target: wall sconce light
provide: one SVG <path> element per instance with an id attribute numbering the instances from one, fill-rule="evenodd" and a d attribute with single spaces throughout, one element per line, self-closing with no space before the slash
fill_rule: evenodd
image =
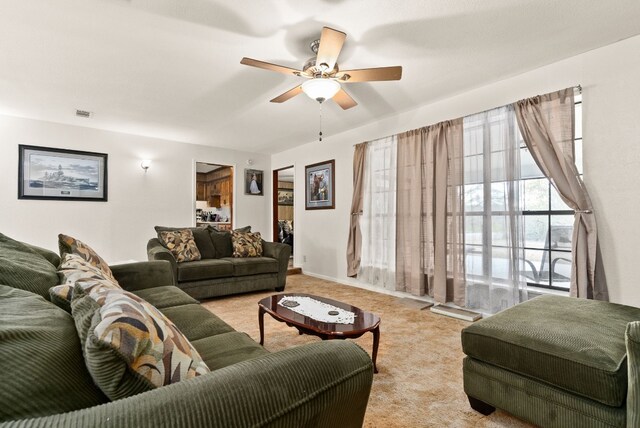
<path id="1" fill-rule="evenodd" d="M 145 174 L 151 165 L 151 160 L 145 159 L 146 160 L 142 160 L 140 166 L 141 164 L 141 168 L 145 171 Z"/>
<path id="2" fill-rule="evenodd" d="M 247 159 L 246 162 L 247 165 L 249 166 L 253 165 L 254 162 L 253 159 Z"/>

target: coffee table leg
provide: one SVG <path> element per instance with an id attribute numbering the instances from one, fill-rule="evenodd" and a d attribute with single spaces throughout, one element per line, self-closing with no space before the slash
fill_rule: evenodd
<path id="1" fill-rule="evenodd" d="M 260 339 L 260 345 L 264 345 L 264 314 L 265 312 L 261 305 L 260 307 L 259 305 L 259 310 L 258 319 L 259 323 Z"/>
<path id="2" fill-rule="evenodd" d="M 373 335 L 373 345 L 372 356 L 372 360 L 374 367 L 374 373 L 378 373 L 376 362 L 378 350 L 380 333 L 379 326 L 378 326 L 372 331 Z"/>

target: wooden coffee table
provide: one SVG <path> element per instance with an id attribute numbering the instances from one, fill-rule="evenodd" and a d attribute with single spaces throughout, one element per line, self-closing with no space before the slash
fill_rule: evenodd
<path id="1" fill-rule="evenodd" d="M 260 344 L 264 345 L 264 312 L 268 313 L 275 319 L 297 329 L 299 333 L 317 336 L 323 340 L 357 338 L 368 332 L 373 332 L 373 344 L 372 359 L 374 367 L 374 373 L 378 373 L 376 362 L 380 333 L 379 327 L 380 319 L 377 315 L 364 311 L 354 306 L 327 298 L 307 294 L 295 293 L 283 293 L 264 298 L 258 302 L 259 310 L 258 316 L 260 333 Z M 345 324 L 321 322 L 295 312 L 277 303 L 285 296 L 292 297 L 305 296 L 352 312 L 356 315 L 354 324 Z"/>

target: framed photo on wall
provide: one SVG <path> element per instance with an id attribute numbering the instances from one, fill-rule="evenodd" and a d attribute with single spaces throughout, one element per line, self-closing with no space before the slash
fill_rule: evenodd
<path id="1" fill-rule="evenodd" d="M 263 195 L 263 171 L 259 170 L 249 169 L 245 169 L 245 194 L 250 195 Z"/>
<path id="2" fill-rule="evenodd" d="M 18 199 L 65 200 L 100 201 L 107 201 L 108 178 L 107 173 L 108 154 L 35 146 L 19 145 L 18 192 Z"/>
<path id="3" fill-rule="evenodd" d="M 309 210 L 314 209 L 335 209 L 335 178 L 334 174 L 335 164 L 335 159 L 305 166 L 305 209 Z"/>
<path id="4" fill-rule="evenodd" d="M 293 204 L 293 189 L 279 188 L 278 189 L 278 205 L 292 206 Z"/>

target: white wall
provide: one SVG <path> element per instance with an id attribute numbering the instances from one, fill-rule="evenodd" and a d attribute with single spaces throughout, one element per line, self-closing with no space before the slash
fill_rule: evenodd
<path id="1" fill-rule="evenodd" d="M 640 307 L 640 250 L 640 190 L 640 81 L 640 36 L 638 36 L 443 100 L 337 135 L 326 133 L 323 143 L 313 142 L 271 156 L 273 169 L 295 163 L 295 263 L 309 273 L 349 283 L 350 279 L 346 277 L 346 251 L 352 183 L 353 144 L 374 139 L 500 106 L 525 98 L 580 84 L 583 88 L 584 178 L 594 204 L 611 301 Z M 336 158 L 336 210 L 304 211 L 304 165 Z M 330 123 L 324 127 L 330 129 Z"/>
<path id="2" fill-rule="evenodd" d="M 148 239 L 155 236 L 154 225 L 189 226 L 195 223 L 195 161 L 235 165 L 234 192 L 234 226 L 252 225 L 255 231 L 270 232 L 268 208 L 270 204 L 268 197 L 245 195 L 243 177 L 247 159 L 253 159 L 252 169 L 270 170 L 270 159 L 268 155 L 235 151 L 149 138 L 119 133 L 4 116 L 0 116 L 0 169 L 3 181 L 0 187 L 0 232 L 14 238 L 57 251 L 57 233 L 64 233 L 78 238 L 89 244 L 108 261 L 146 260 L 146 246 Z M 108 153 L 108 202 L 53 201 L 17 200 L 18 144 L 43 146 Z M 151 159 L 153 163 L 146 175 L 140 166 L 141 159 Z M 270 187 L 270 174 L 264 176 L 266 189 Z"/>

